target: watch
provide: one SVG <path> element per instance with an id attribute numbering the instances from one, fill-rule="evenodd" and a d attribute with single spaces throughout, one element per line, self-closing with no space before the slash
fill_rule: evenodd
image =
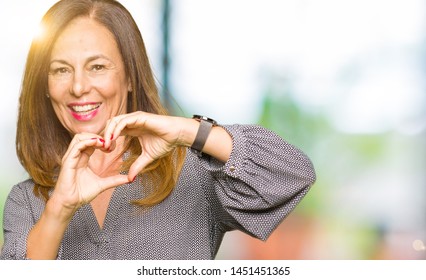
<path id="1" fill-rule="evenodd" d="M 202 156 L 202 150 L 205 144 L 210 132 L 212 128 L 213 127 L 217 125 L 216 121 L 210 118 L 204 116 L 198 115 L 193 115 L 193 119 L 194 119 L 200 122 L 200 125 L 194 141 L 190 149 L 200 157 Z"/>

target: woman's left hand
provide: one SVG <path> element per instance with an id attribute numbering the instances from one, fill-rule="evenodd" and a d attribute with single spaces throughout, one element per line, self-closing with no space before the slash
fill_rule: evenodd
<path id="1" fill-rule="evenodd" d="M 112 147 L 114 142 L 119 136 L 127 135 L 137 137 L 142 149 L 142 153 L 130 168 L 128 178 L 132 181 L 136 176 L 140 172 L 149 164 L 155 160 L 165 155 L 177 146 L 190 146 L 192 143 L 184 143 L 183 138 L 184 127 L 194 127 L 194 120 L 178 117 L 167 116 L 154 114 L 140 111 L 114 117 L 108 121 L 104 131 L 105 149 Z"/>

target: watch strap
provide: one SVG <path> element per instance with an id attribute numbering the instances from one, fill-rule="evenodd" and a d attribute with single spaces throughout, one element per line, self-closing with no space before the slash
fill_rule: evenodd
<path id="1" fill-rule="evenodd" d="M 193 118 L 199 121 L 200 125 L 198 130 L 194 141 L 191 147 L 192 151 L 196 153 L 199 156 L 203 155 L 202 154 L 202 150 L 206 142 L 212 128 L 216 123 L 215 121 L 206 117 L 195 115 Z"/>

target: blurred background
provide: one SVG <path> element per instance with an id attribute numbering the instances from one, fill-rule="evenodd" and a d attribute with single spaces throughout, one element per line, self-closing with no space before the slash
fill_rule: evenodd
<path id="1" fill-rule="evenodd" d="M 265 243 L 238 232 L 227 233 L 216 259 L 426 259 L 426 251 L 420 250 L 426 241 L 426 151 L 425 147 L 426 121 L 426 0 L 231 0 L 121 0 L 134 16 L 142 32 L 164 101 L 175 115 L 189 116 L 199 113 L 212 117 L 222 123 L 257 123 L 275 131 L 288 141 L 302 149 L 313 160 L 317 173 L 317 181 L 304 200 Z M 0 44 L 0 83 L 3 91 L 0 112 L 0 223 L 5 199 L 12 185 L 27 178 L 15 155 L 15 134 L 19 89 L 27 52 L 42 15 L 56 0 L 16 0 L 3 3 L 0 13 L 0 24 L 3 28 Z M 0 232 L 0 247 L 4 239 Z"/>

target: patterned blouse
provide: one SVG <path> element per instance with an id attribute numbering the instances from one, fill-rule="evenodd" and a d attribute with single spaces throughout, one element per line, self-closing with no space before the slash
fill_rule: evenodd
<path id="1" fill-rule="evenodd" d="M 120 186 L 115 189 L 106 215 L 104 226 L 100 228 L 90 204 L 83 206 L 76 212 L 67 229 L 63 238 L 58 255 L 58 259 L 173 259 L 214 259 L 225 233 L 232 230 L 240 230 L 264 241 L 295 207 L 305 195 L 315 180 L 315 172 L 312 164 L 305 154 L 269 130 L 253 125 L 229 125 L 224 127 L 233 138 L 233 149 L 229 160 L 224 164 L 207 155 L 200 157 L 191 152 L 187 152 L 187 157 L 178 182 L 170 196 L 159 204 L 148 209 L 143 210 L 129 202 L 141 197 L 144 187 L 140 178 L 131 183 Z M 29 232 L 41 215 L 44 208 L 44 202 L 33 194 L 33 183 L 30 179 L 13 186 L 7 199 L 4 211 L 4 245 L 1 252 L 0 259 L 26 259 L 26 241 Z"/>

